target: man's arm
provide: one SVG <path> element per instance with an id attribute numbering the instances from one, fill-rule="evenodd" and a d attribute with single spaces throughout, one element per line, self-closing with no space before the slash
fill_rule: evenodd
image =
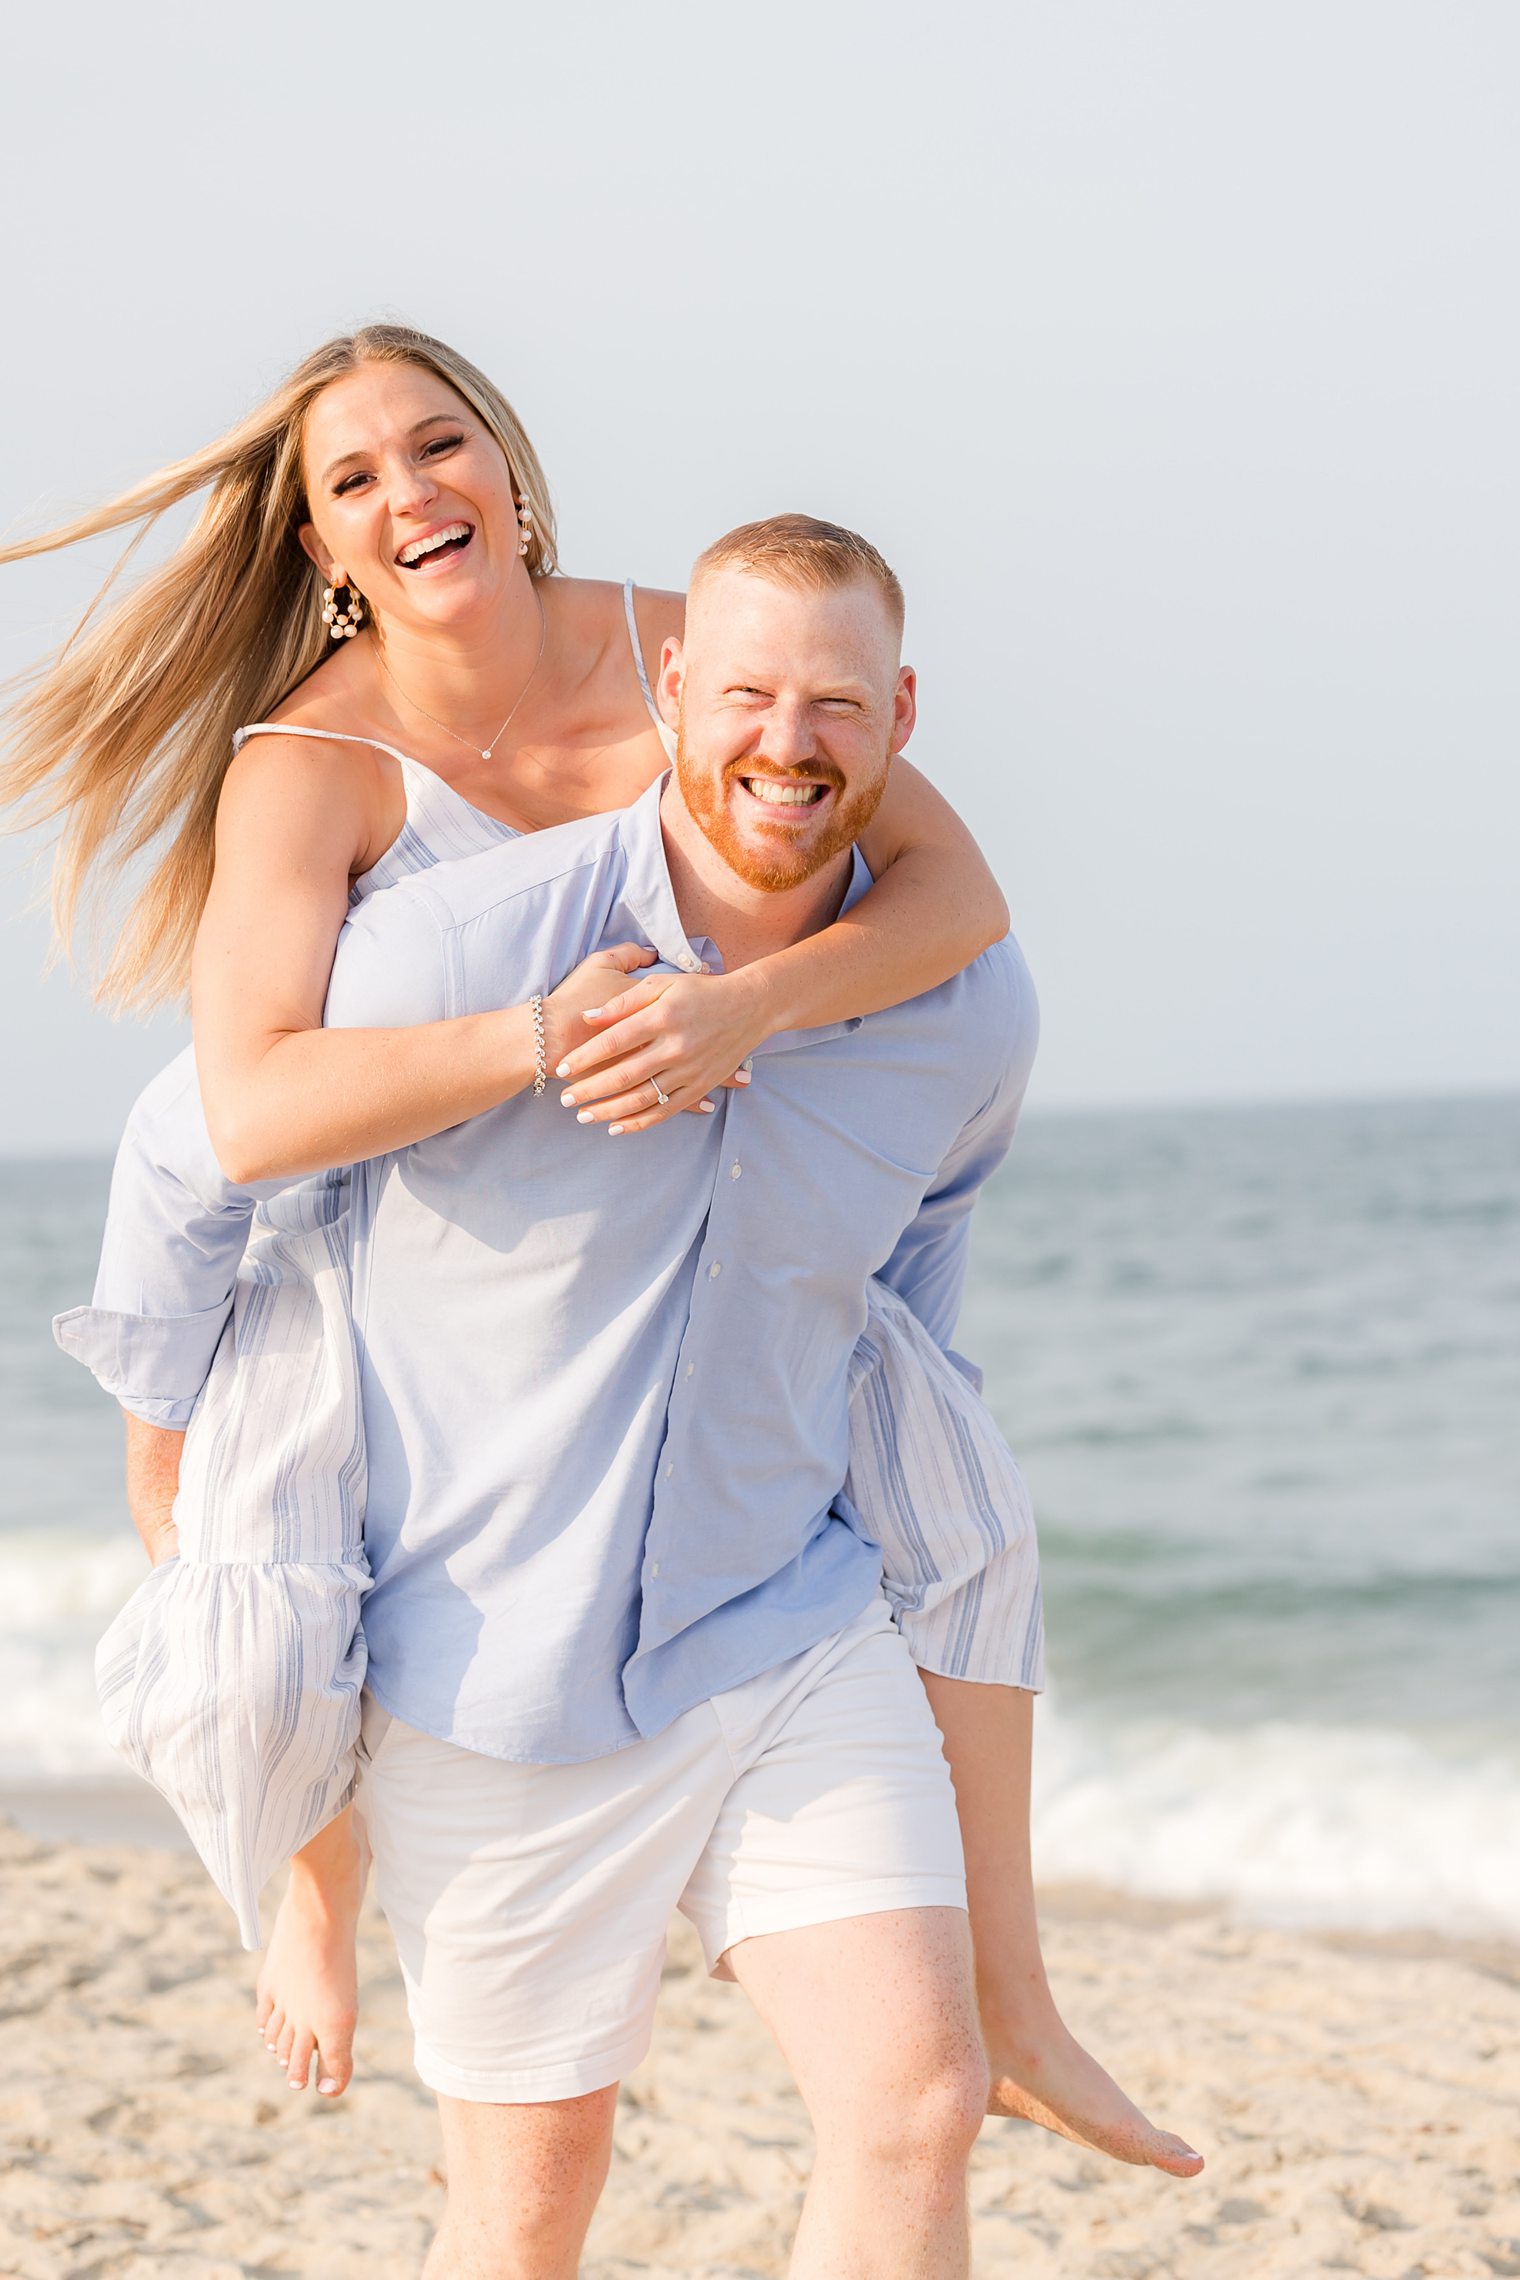
<path id="1" fill-rule="evenodd" d="M 178 1554 L 178 1537 L 173 1518 L 173 1504 L 177 1493 L 184 1432 L 149 1425 L 125 1410 L 125 1467 L 127 1498 L 131 1517 L 152 1565 L 157 1566 Z"/>
<path id="2" fill-rule="evenodd" d="M 988 954 L 989 979 L 995 974 L 997 990 L 988 1017 L 994 1046 L 991 1093 L 961 1131 L 880 1277 L 901 1295 L 938 1345 L 948 1353 L 961 1303 L 968 1255 L 970 1214 L 982 1186 L 1005 1157 L 1012 1142 L 1038 1042 L 1038 1009 L 1032 981 L 1015 945 L 1010 941 Z"/>

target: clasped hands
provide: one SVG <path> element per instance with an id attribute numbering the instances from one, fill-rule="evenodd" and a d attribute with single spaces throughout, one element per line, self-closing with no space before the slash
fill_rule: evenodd
<path id="1" fill-rule="evenodd" d="M 615 985 L 655 961 L 653 950 L 629 942 L 593 954 L 574 969 L 544 1003 L 546 1049 L 551 1088 L 558 1084 L 560 1101 L 582 1122 L 604 1124 L 613 1135 L 644 1131 L 680 1112 L 713 1113 L 712 1091 L 748 1085 L 747 1058 L 769 1030 L 763 1010 L 763 987 L 750 967 L 733 974 L 654 974 L 621 989 Z"/>

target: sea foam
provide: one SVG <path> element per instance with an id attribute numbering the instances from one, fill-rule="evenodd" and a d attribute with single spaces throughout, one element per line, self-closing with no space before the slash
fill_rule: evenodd
<path id="1" fill-rule="evenodd" d="M 1442 1734 L 1278 1722 L 1210 1731 L 1177 1723 L 1139 1722 L 1118 1730 L 1064 1715 L 1051 1704 L 1037 1716 L 1033 1818 L 1036 1873 L 1041 1882 L 1083 1882 L 1157 1899 L 1221 1901 L 1251 1920 L 1381 1930 L 1423 1928 L 1455 1936 L 1520 1938 L 1520 1751 L 1496 1733 Z"/>

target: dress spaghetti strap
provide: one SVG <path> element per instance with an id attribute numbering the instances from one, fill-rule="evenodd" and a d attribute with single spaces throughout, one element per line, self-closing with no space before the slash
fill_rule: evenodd
<path id="1" fill-rule="evenodd" d="M 652 721 L 664 742 L 667 731 L 656 706 L 648 676 L 636 619 L 634 604 L 635 582 L 630 578 L 624 581 L 623 592 L 624 612 L 633 660 L 643 698 Z"/>
<path id="2" fill-rule="evenodd" d="M 234 754 L 239 752 L 247 740 L 255 736 L 270 734 L 360 744 L 382 751 L 411 767 L 424 765 L 392 746 L 371 738 L 281 723 L 254 723 L 238 728 L 232 740 Z"/>

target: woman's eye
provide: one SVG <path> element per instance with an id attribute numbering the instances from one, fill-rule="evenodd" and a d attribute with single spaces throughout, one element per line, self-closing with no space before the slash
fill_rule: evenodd
<path id="1" fill-rule="evenodd" d="M 424 456 L 433 456 L 448 452 L 459 446 L 463 439 L 460 434 L 432 440 L 424 449 Z"/>
<path id="2" fill-rule="evenodd" d="M 362 473 L 355 473 L 339 482 L 334 488 L 334 495 L 341 497 L 349 493 L 361 483 L 369 479 Z"/>

